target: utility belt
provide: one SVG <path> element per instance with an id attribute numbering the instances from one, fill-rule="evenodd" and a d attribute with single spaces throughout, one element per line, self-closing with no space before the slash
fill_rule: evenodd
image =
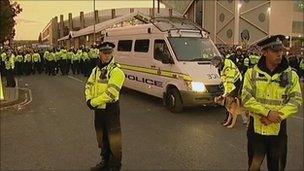
<path id="1" fill-rule="evenodd" d="M 106 108 L 104 109 L 97 109 L 94 111 L 99 112 L 113 112 L 118 110 L 119 108 L 119 100 L 117 100 L 117 101 L 109 103 L 106 103 Z"/>

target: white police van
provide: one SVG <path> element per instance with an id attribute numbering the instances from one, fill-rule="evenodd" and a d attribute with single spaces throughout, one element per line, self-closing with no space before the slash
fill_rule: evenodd
<path id="1" fill-rule="evenodd" d="M 126 76 L 125 87 L 132 89 L 151 95 L 162 98 L 167 107 L 173 112 L 181 112 L 184 106 L 213 105 L 213 99 L 222 93 L 221 84 L 221 79 L 216 68 L 210 64 L 210 59 L 215 56 L 220 56 L 219 52 L 209 37 L 208 33 L 193 23 L 183 18 L 156 18 L 152 23 L 118 28 L 106 29 L 105 34 L 104 41 L 108 41 L 113 42 L 116 46 L 114 51 L 115 59 L 121 66 Z"/>

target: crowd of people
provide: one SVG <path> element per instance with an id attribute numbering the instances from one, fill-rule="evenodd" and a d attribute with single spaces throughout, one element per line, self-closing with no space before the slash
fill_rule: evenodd
<path id="1" fill-rule="evenodd" d="M 96 61 L 99 56 L 99 50 L 95 47 L 92 46 L 91 48 L 82 47 L 76 50 L 72 48 L 68 50 L 64 49 L 65 48 L 50 49 L 24 48 L 10 48 L 6 47 L 2 49 L 0 54 L 1 56 L 0 70 L 2 76 L 7 76 L 7 87 L 15 87 L 14 76 L 41 74 L 43 72 L 51 76 L 56 75 L 60 73 L 63 75 L 74 74 L 82 74 L 86 77 L 90 76 L 91 70 L 96 66 Z"/>
<path id="2" fill-rule="evenodd" d="M 220 52 L 222 56 L 231 60 L 235 63 L 242 74 L 243 76 L 249 67 L 250 68 L 251 67 L 258 63 L 259 60 L 262 55 L 261 53 L 261 49 L 257 46 L 251 46 L 247 48 L 243 48 L 242 46 L 230 46 L 223 44 L 218 44 L 217 47 Z M 304 52 L 293 53 L 286 50 L 284 53 L 285 58 L 288 60 L 289 64 L 292 68 L 294 70 L 295 70 L 300 78 L 304 78 Z"/>

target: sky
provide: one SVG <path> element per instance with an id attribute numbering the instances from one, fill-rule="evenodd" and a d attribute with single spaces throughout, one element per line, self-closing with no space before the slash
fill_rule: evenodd
<path id="1" fill-rule="evenodd" d="M 39 34 L 48 23 L 50 19 L 63 13 L 65 20 L 68 16 L 68 13 L 71 12 L 73 17 L 79 16 L 80 11 L 84 11 L 86 13 L 93 11 L 93 0 L 39 0 L 14 0 L 19 3 L 23 10 L 16 18 L 17 24 L 15 27 L 16 31 L 15 40 L 37 40 L 39 35 Z M 152 0 L 96 0 L 96 10 L 108 9 L 117 8 L 121 8 L 152 7 Z"/>

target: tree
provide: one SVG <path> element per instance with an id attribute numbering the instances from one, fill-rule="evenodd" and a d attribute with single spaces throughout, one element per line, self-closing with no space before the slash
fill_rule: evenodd
<path id="1" fill-rule="evenodd" d="M 3 44 L 5 41 L 10 40 L 15 36 L 15 31 L 14 27 L 16 24 L 15 18 L 18 14 L 22 12 L 22 9 L 18 3 L 11 0 L 0 0 L 0 30 L 1 28 L 0 35 L 0 44 Z"/>

